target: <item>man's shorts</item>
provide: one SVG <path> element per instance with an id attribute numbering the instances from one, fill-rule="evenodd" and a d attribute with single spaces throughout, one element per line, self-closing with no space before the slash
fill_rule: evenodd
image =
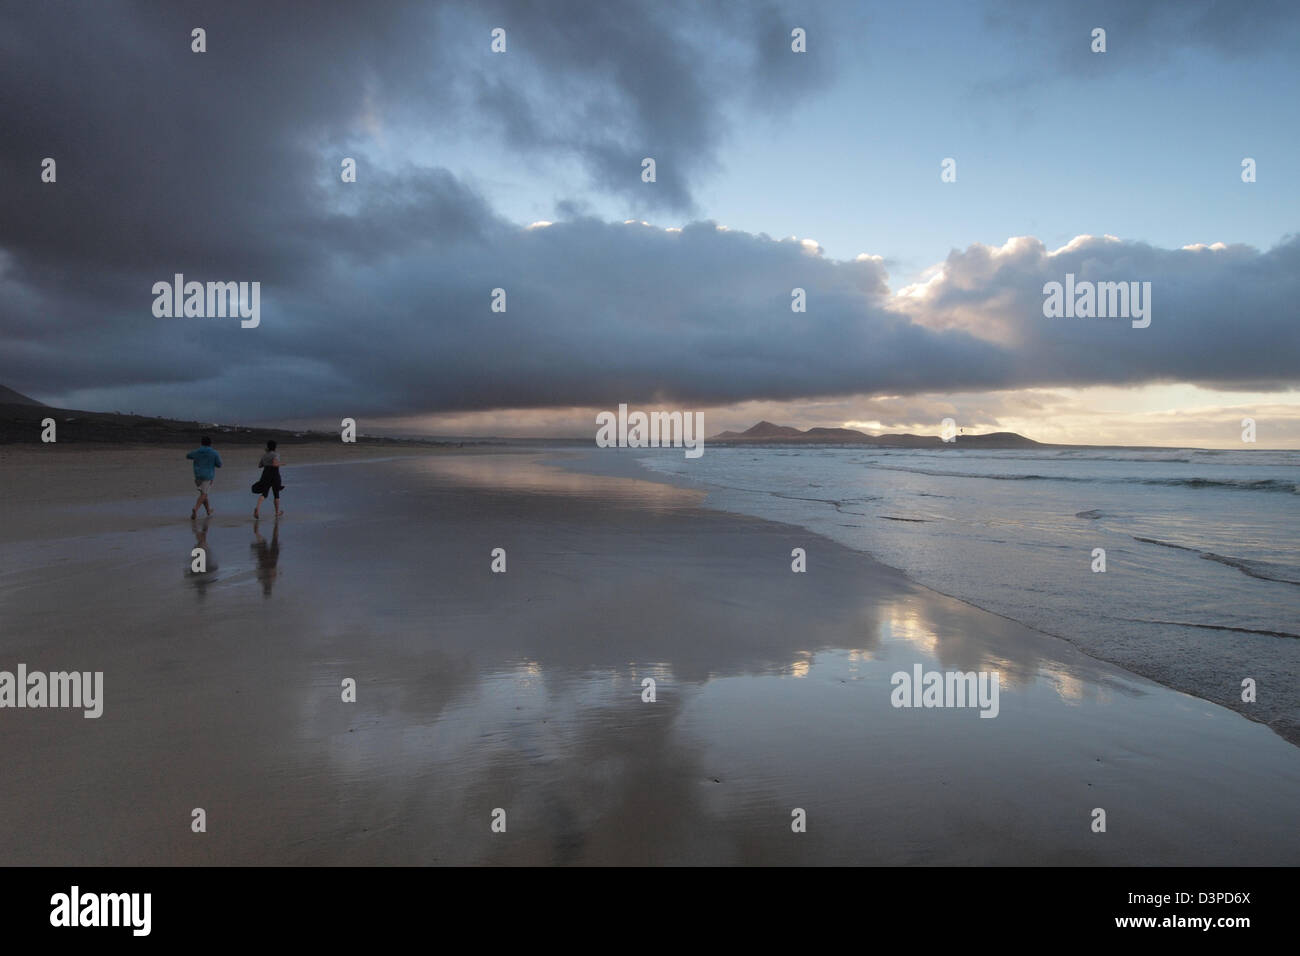
<path id="1" fill-rule="evenodd" d="M 213 479 L 201 479 L 196 477 L 194 480 L 195 486 L 201 494 L 207 494 L 210 490 L 213 483 Z"/>

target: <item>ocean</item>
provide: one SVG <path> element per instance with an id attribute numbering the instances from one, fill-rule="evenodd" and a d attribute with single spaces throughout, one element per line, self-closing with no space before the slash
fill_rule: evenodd
<path id="1" fill-rule="evenodd" d="M 686 460 L 679 450 L 638 452 L 638 461 L 651 470 L 707 491 L 705 506 L 795 524 L 871 555 L 928 587 L 1068 640 L 1086 652 L 1178 689 L 1221 703 L 1294 734 L 1300 718 L 1300 452 L 1090 448 L 1015 450 L 934 450 L 712 445 L 700 459 Z M 808 573 L 817 573 L 816 544 L 809 544 Z M 1245 680 L 1255 683 L 1255 701 L 1242 700 Z M 1098 570 L 1094 549 L 1104 549 L 1105 571 Z"/>

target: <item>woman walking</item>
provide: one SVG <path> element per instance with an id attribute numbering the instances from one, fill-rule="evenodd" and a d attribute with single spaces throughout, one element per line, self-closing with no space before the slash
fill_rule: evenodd
<path id="1" fill-rule="evenodd" d="M 253 514 L 255 519 L 259 518 L 260 506 L 269 494 L 274 494 L 276 517 L 282 516 L 283 512 L 280 508 L 280 497 L 283 486 L 280 474 L 281 463 L 277 450 L 277 444 L 273 439 L 266 442 L 266 451 L 259 461 L 259 465 L 262 469 L 261 477 L 251 488 L 252 492 L 259 495 Z"/>

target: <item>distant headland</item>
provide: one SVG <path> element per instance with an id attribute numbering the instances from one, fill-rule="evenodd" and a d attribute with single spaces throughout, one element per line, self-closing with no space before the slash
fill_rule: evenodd
<path id="1" fill-rule="evenodd" d="M 939 435 L 887 434 L 874 436 L 858 430 L 839 427 L 815 427 L 805 430 L 761 421 L 743 432 L 724 431 L 706 440 L 715 443 L 792 444 L 822 443 L 827 444 L 860 444 L 906 448 L 929 447 L 952 447 L 958 445 L 974 445 L 984 448 L 1023 448 L 1040 447 L 1044 444 L 1012 432 L 1002 432 L 974 435 L 960 434 L 951 442 L 945 442 Z"/>

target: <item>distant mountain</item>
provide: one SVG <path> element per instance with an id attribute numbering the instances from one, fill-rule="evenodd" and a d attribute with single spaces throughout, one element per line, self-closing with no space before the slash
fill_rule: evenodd
<path id="1" fill-rule="evenodd" d="M 779 426 L 764 420 L 756 424 L 742 433 L 724 431 L 710 440 L 730 439 L 745 440 L 777 440 L 785 438 L 798 438 L 804 434 L 799 429 L 789 426 Z"/>
<path id="2" fill-rule="evenodd" d="M 838 427 L 812 427 L 800 435 L 801 440 L 824 442 L 853 442 L 865 440 L 871 437 L 862 432 L 853 429 Z"/>
<path id="3" fill-rule="evenodd" d="M 1001 432 L 983 435 L 959 435 L 954 442 L 944 443 L 940 437 L 908 434 L 888 434 L 875 436 L 853 429 L 834 427 L 815 427 L 804 430 L 763 421 L 743 432 L 724 431 L 707 440 L 712 442 L 739 443 L 791 444 L 795 443 L 864 444 L 891 447 L 948 447 L 973 445 L 985 448 L 1022 448 L 1039 446 L 1043 444 L 1011 432 Z"/>
<path id="4" fill-rule="evenodd" d="M 23 405 L 46 407 L 43 403 L 21 394 L 14 390 L 0 385 L 0 404 Z"/>

